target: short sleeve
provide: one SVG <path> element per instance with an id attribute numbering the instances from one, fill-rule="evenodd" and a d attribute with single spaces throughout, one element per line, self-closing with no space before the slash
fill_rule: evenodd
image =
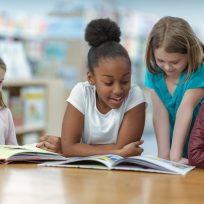
<path id="1" fill-rule="evenodd" d="M 154 88 L 153 77 L 154 77 L 152 73 L 150 73 L 148 69 L 146 69 L 145 78 L 144 85 L 149 88 Z"/>
<path id="2" fill-rule="evenodd" d="M 126 111 L 127 111 L 136 106 L 140 104 L 145 102 L 146 104 L 146 100 L 143 92 L 140 87 L 136 86 L 133 86 L 130 91 L 126 102 Z"/>
<path id="3" fill-rule="evenodd" d="M 82 113 L 84 114 L 85 112 L 85 106 L 84 91 L 83 83 L 79 83 L 75 85 L 72 90 L 67 100 L 67 102 L 69 102 L 71 104 L 78 110 Z"/>
<path id="4" fill-rule="evenodd" d="M 198 70 L 196 72 L 192 73 L 192 74 L 189 80 L 187 87 L 187 89 L 199 88 L 204 87 L 204 64 L 202 64 Z"/>

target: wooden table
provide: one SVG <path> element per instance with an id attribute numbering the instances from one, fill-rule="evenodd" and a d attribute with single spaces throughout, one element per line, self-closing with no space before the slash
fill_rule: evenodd
<path id="1" fill-rule="evenodd" d="M 43 204 L 47 203 L 52 204 L 93 204 L 138 204 L 173 204 L 204 203 L 204 170 L 196 169 L 185 176 L 141 172 L 119 171 L 97 170 L 79 169 L 48 167 L 39 167 L 35 164 L 10 164 L 8 165 L 0 164 L 0 204 Z"/>

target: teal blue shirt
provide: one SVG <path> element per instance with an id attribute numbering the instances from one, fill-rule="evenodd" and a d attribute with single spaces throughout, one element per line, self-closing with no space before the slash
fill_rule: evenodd
<path id="1" fill-rule="evenodd" d="M 173 94 L 174 95 L 171 95 L 167 87 L 165 80 L 165 76 L 163 72 L 157 74 L 153 74 L 148 71 L 148 68 L 147 70 L 145 78 L 145 86 L 146 86 L 153 89 L 157 94 L 167 109 L 169 114 L 170 130 L 170 141 L 172 141 L 173 130 L 175 122 L 176 116 L 177 111 L 179 107 L 185 93 L 188 89 L 192 89 L 204 87 L 204 64 L 202 64 L 197 71 L 192 73 L 189 80 L 185 82 L 184 82 L 186 75 L 185 71 L 182 75 L 181 75 L 177 86 Z M 189 133 L 186 140 L 183 153 L 183 156 L 187 158 L 187 150 L 189 138 L 190 133 L 196 117 L 201 104 L 204 99 L 204 97 L 203 97 L 199 104 L 198 104 L 194 110 L 192 121 Z"/>

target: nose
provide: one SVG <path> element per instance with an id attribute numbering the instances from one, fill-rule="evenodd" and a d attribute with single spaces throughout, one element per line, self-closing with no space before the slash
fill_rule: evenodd
<path id="1" fill-rule="evenodd" d="M 119 84 L 115 84 L 113 88 L 113 91 L 114 95 L 119 96 L 122 94 L 123 90 L 121 85 Z"/>
<path id="2" fill-rule="evenodd" d="M 167 71 L 171 71 L 172 70 L 172 66 L 171 68 L 170 64 L 166 63 L 164 66 L 164 70 Z"/>

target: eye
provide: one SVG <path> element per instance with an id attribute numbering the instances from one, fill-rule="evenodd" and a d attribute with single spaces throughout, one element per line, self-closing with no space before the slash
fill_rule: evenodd
<path id="1" fill-rule="evenodd" d="M 179 61 L 174 61 L 176 62 L 172 62 L 172 64 L 176 65 L 178 62 Z"/>
<path id="2" fill-rule="evenodd" d="M 127 81 L 121 81 L 121 84 L 125 85 L 129 83 L 129 80 L 125 80 Z"/>
<path id="3" fill-rule="evenodd" d="M 107 86 L 110 86 L 114 83 L 110 82 L 105 82 L 103 83 Z"/>
<path id="4" fill-rule="evenodd" d="M 160 63 L 164 63 L 164 61 L 159 59 L 157 59 L 157 62 Z"/>

